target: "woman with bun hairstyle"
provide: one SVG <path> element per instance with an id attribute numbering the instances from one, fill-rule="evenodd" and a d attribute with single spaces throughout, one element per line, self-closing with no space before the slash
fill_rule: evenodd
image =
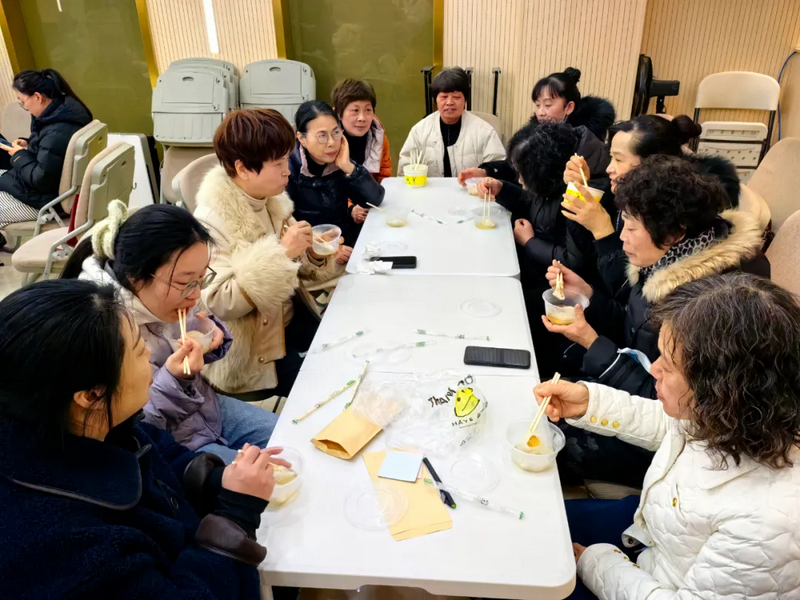
<path id="1" fill-rule="evenodd" d="M 565 122 L 574 128 L 579 137 L 576 153 L 585 158 L 589 166 L 588 172 L 591 186 L 603 189 L 608 189 L 608 178 L 605 172 L 608 162 L 608 155 L 604 143 L 608 129 L 614 122 L 616 114 L 613 105 L 607 100 L 593 96 L 582 96 L 577 86 L 582 73 L 577 69 L 570 67 L 563 72 L 553 73 L 537 81 L 531 94 L 535 109 L 528 124 Z M 459 182 L 464 186 L 466 178 L 483 177 L 490 177 L 504 181 L 517 182 L 518 176 L 509 160 L 482 163 L 478 168 L 464 170 L 459 175 Z"/>
<path id="2" fill-rule="evenodd" d="M 60 74 L 51 68 L 39 71 L 25 70 L 15 75 L 12 86 L 20 105 L 31 114 L 31 133 L 29 137 L 16 139 L 8 146 L 0 144 L 0 169 L 5 169 L 0 179 L 0 202 L 0 229 L 11 223 L 36 220 L 40 209 L 57 197 L 65 155 L 71 138 L 76 132 L 92 121 L 92 113 L 78 97 Z"/>
<path id="3" fill-rule="evenodd" d="M 216 274 L 209 266 L 211 251 L 211 236 L 192 214 L 180 207 L 167 205 L 149 205 L 128 216 L 124 203 L 113 201 L 108 208 L 110 216 L 95 227 L 92 236 L 78 246 L 65 267 L 61 278 L 79 278 L 113 286 L 132 317 L 142 339 L 149 350 L 153 374 L 149 403 L 144 407 L 145 422 L 171 432 L 177 441 L 191 450 L 216 454 L 230 465 L 245 444 L 266 446 L 277 421 L 275 414 L 233 398 L 218 394 L 202 374 L 205 367 L 224 358 L 233 344 L 233 337 L 220 320 L 197 307 L 201 292 L 215 280 Z M 179 311 L 187 311 L 186 327 L 189 332 L 213 332 L 207 346 L 188 336 L 177 348 Z M 190 372 L 183 371 L 186 359 Z"/>

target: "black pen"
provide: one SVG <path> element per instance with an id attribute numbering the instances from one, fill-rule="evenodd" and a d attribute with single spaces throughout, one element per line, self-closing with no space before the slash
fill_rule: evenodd
<path id="1" fill-rule="evenodd" d="M 456 504 L 449 492 L 443 490 L 439 490 L 440 496 L 444 504 L 454 509 L 456 508 Z M 429 460 L 425 457 L 423 457 L 423 461 L 426 467 L 429 471 L 434 480 L 438 483 L 442 483 L 435 470 Z"/>

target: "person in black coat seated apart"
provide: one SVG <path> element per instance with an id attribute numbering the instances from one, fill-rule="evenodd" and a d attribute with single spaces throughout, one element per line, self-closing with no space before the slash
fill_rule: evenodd
<path id="1" fill-rule="evenodd" d="M 307 101 L 299 107 L 295 118 L 298 143 L 289 160 L 290 175 L 287 192 L 294 203 L 294 218 L 308 222 L 313 226 L 324 224 L 332 224 L 341 227 L 344 243 L 335 259 L 341 264 L 347 264 L 365 216 L 353 213 L 353 207 L 358 206 L 369 209 L 368 204 L 378 205 L 382 203 L 385 191 L 362 165 L 356 164 L 350 157 L 349 144 L 343 134 L 343 128 L 333 108 L 324 101 Z M 348 207 L 348 199 L 352 200 L 354 206 Z"/>
<path id="2" fill-rule="evenodd" d="M 656 382 L 650 373 L 650 364 L 659 358 L 658 329 L 650 321 L 651 308 L 682 284 L 708 276 L 734 271 L 743 271 L 766 278 L 770 276 L 769 262 L 761 251 L 761 231 L 755 216 L 738 210 L 721 210 L 730 200 L 717 178 L 697 173 L 691 163 L 681 158 L 657 155 L 644 160 L 617 184 L 616 202 L 625 224 L 620 237 L 629 262 L 627 283 L 613 296 L 593 287 L 568 267 L 552 264 L 546 276 L 553 287 L 559 272 L 563 274 L 565 288 L 584 295 L 591 300 L 586 311 L 576 306 L 576 321 L 569 325 L 554 325 L 542 316 L 543 325 L 551 332 L 562 334 L 577 345 L 586 349 L 582 364 L 582 374 L 600 383 L 642 397 L 657 398 Z M 572 462 L 572 470 L 584 478 L 615 481 L 639 487 L 652 455 L 646 451 L 635 452 L 615 438 L 599 438 L 582 431 L 575 434 L 576 441 L 563 460 Z"/>
<path id="3" fill-rule="evenodd" d="M 12 86 L 21 106 L 32 115 L 30 138 L 13 140 L 10 146 L 0 145 L 0 169 L 6 169 L 0 178 L 0 198 L 0 228 L 10 223 L 36 220 L 40 209 L 57 197 L 67 148 L 73 135 L 93 120 L 91 112 L 56 70 L 49 69 L 38 71 L 29 70 L 18 73 L 14 78 Z"/>
<path id="4" fill-rule="evenodd" d="M 566 219 L 562 214 L 561 201 L 566 187 L 562 180 L 563 166 L 576 149 L 579 139 L 578 134 L 572 126 L 562 123 L 529 124 L 515 134 L 509 144 L 511 160 L 515 170 L 520 173 L 521 185 L 487 177 L 477 183 L 479 197 L 490 194 L 497 203 L 511 211 L 514 222 L 514 236 L 519 247 L 523 288 L 542 291 L 547 288 L 545 275 L 550 264 L 556 260 L 582 274 L 593 273 L 596 261 L 591 236 L 586 229 Z"/>
<path id="5" fill-rule="evenodd" d="M 562 72 L 553 73 L 537 81 L 532 92 L 535 111 L 528 124 L 545 123 L 567 123 L 574 127 L 579 139 L 575 152 L 584 158 L 588 165 L 589 185 L 604 191 L 608 189 L 608 179 L 605 170 L 609 162 L 605 141 L 608 128 L 614 123 L 616 115 L 613 105 L 607 100 L 593 96 L 582 97 L 577 86 L 581 75 L 580 71 L 571 67 Z M 509 149 L 509 159 L 481 164 L 478 168 L 466 169 L 459 174 L 459 183 L 465 187 L 466 179 L 487 176 L 505 181 L 516 182 L 519 177 L 511 162 Z"/>
<path id="6" fill-rule="evenodd" d="M 711 175 L 718 180 L 725 190 L 727 198 L 721 209 L 737 208 L 739 204 L 740 182 L 735 166 L 727 159 L 717 156 L 687 154 L 684 148 L 686 144 L 702 132 L 702 128 L 687 115 L 680 115 L 670 120 L 658 115 L 642 115 L 630 120 L 613 125 L 609 131 L 610 149 L 610 161 L 607 171 L 610 181 L 610 191 L 605 193 L 602 203 L 598 204 L 584 188 L 580 169 L 586 172 L 588 165 L 582 157 L 573 156 L 567 164 L 564 173 L 564 184 L 574 183 L 584 196 L 583 200 L 565 196 L 562 206 L 565 217 L 585 227 L 593 236 L 598 260 L 598 270 L 604 275 L 600 279 L 601 284 L 608 284 L 604 290 L 613 296 L 627 280 L 627 258 L 622 250 L 622 242 L 620 238 L 623 222 L 614 205 L 613 195 L 623 177 L 648 157 L 658 154 L 681 157 L 688 161 L 697 173 Z"/>
<path id="7" fill-rule="evenodd" d="M 245 446 L 234 463 L 226 467 L 216 455 L 194 453 L 177 444 L 170 433 L 138 421 L 152 382 L 150 353 L 111 287 L 80 280 L 51 280 L 23 288 L 0 302 L 0 450 L 0 531 L 0 581 L 6 598 L 222 599 L 257 600 L 261 591 L 256 566 L 265 559 L 266 549 L 257 543 L 254 535 L 274 487 L 274 464 L 290 465 L 276 456 L 281 450 Z"/>

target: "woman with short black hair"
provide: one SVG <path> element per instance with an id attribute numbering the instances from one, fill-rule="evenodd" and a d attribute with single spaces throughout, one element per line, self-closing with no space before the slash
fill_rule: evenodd
<path id="1" fill-rule="evenodd" d="M 470 89 L 469 77 L 461 67 L 443 69 L 434 79 L 431 86 L 431 95 L 436 100 L 437 110 L 413 126 L 401 151 L 398 166 L 398 174 L 403 174 L 403 167 L 411 165 L 412 150 L 424 153 L 423 162 L 428 168 L 428 177 L 454 177 L 464 170 L 488 161 L 501 160 L 506 157 L 506 152 L 494 128 L 486 121 L 466 110 Z"/>
<path id="2" fill-rule="evenodd" d="M 11 598 L 192 598 L 256 600 L 260 596 L 257 568 L 267 551 L 257 543 L 255 533 L 274 486 L 273 464 L 289 465 L 277 457 L 280 448 L 264 452 L 255 446 L 246 446 L 234 464 L 226 467 L 217 456 L 195 453 L 177 444 L 170 433 L 138 421 L 148 399 L 151 379 L 150 353 L 130 315 L 117 299 L 114 287 L 78 280 L 52 280 L 25 287 L 0 302 L 0 458 L 0 530 L 0 574 L 4 596 Z"/>
<path id="3" fill-rule="evenodd" d="M 581 582 L 572 597 L 576 600 L 595 597 L 608 600 L 707 598 L 795 598 L 800 584 L 800 502 L 800 306 L 793 295 L 765 279 L 739 273 L 696 279 L 678 287 L 652 311 L 659 330 L 660 357 L 651 366 L 657 384 L 658 402 L 593 383 L 542 384 L 534 390 L 538 400 L 552 396 L 547 412 L 552 420 L 567 419 L 572 426 L 656 453 L 645 477 L 641 495 L 619 500 L 575 500 L 565 503 Z"/>

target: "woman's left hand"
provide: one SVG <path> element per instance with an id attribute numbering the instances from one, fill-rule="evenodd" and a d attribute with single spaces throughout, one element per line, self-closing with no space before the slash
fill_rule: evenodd
<path id="1" fill-rule="evenodd" d="M 575 307 L 575 321 L 569 325 L 555 325 L 549 321 L 546 316 L 541 316 L 546 329 L 551 332 L 562 334 L 571 341 L 576 343 L 587 349 L 600 337 L 586 320 L 582 306 L 579 305 Z"/>
<path id="2" fill-rule="evenodd" d="M 340 149 L 335 160 L 335 164 L 347 175 L 352 174 L 355 168 L 355 166 L 350 159 L 349 146 L 346 136 L 342 136 L 341 141 Z"/>
<path id="3" fill-rule="evenodd" d="M 341 245 L 336 255 L 336 262 L 343 265 L 347 264 L 353 252 L 353 248 L 345 245 Z"/>
<path id="4" fill-rule="evenodd" d="M 203 311 L 196 313 L 195 318 L 199 321 L 210 322 L 214 328 L 211 342 L 208 351 L 211 352 L 220 347 L 224 341 L 224 334 L 220 328 L 213 323 L 206 312 Z"/>
<path id="5" fill-rule="evenodd" d="M 531 223 L 525 219 L 519 219 L 515 222 L 514 229 L 514 236 L 516 241 L 519 245 L 524 246 L 528 243 L 528 241 L 534 237 L 534 231 Z"/>
<path id="6" fill-rule="evenodd" d="M 17 141 L 15 141 L 12 145 L 7 151 L 9 155 L 13 156 L 19 151 L 26 149 L 27 143 L 26 146 L 22 146 L 17 143 Z"/>
<path id="7" fill-rule="evenodd" d="M 565 217 L 580 224 L 592 233 L 595 239 L 600 239 L 614 233 L 615 229 L 608 213 L 600 203 L 594 199 L 590 192 L 582 184 L 575 184 L 582 195 L 582 199 L 565 193 L 561 205 L 565 210 L 561 211 Z"/>
<path id="8" fill-rule="evenodd" d="M 358 205 L 354 205 L 352 211 L 352 217 L 355 223 L 359 224 L 364 223 L 369 213 L 369 209 L 362 207 Z"/>
<path id="9" fill-rule="evenodd" d="M 576 563 L 579 561 L 582 555 L 586 550 L 586 547 L 581 545 L 577 543 L 573 543 L 573 550 Z"/>

